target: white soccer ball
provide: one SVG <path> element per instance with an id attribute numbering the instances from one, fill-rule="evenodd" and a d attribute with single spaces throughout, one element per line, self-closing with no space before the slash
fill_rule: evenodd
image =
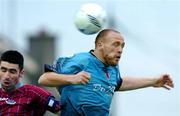
<path id="1" fill-rule="evenodd" d="M 77 13 L 75 17 L 75 25 L 79 31 L 83 33 L 88 35 L 97 33 L 99 31 L 103 28 L 106 22 L 107 16 L 106 12 L 100 5 L 93 3 L 87 3 L 83 5 L 82 6 L 78 12 Z"/>

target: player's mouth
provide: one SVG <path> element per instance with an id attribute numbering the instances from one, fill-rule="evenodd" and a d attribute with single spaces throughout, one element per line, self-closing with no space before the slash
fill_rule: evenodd
<path id="1" fill-rule="evenodd" d="M 119 55 L 115 57 L 117 58 L 115 59 L 119 59 L 118 60 L 122 57 Z"/>
<path id="2" fill-rule="evenodd" d="M 6 87 L 10 86 L 10 82 L 9 81 L 5 81 L 4 80 L 3 85 Z"/>

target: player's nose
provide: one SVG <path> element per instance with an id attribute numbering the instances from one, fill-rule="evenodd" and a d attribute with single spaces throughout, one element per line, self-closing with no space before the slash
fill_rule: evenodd
<path id="1" fill-rule="evenodd" d="M 6 79 L 10 78 L 10 73 L 7 71 L 5 72 L 3 77 Z"/>

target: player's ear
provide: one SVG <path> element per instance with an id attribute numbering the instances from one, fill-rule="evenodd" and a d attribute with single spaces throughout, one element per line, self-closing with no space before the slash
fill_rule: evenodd
<path id="1" fill-rule="evenodd" d="M 25 72 L 23 68 L 20 72 L 20 77 L 22 77 L 23 76 Z"/>
<path id="2" fill-rule="evenodd" d="M 98 47 L 102 47 L 103 43 L 102 40 L 97 43 Z"/>

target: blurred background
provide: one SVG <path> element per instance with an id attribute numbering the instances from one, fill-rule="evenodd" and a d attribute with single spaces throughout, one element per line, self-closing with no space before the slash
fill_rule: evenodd
<path id="1" fill-rule="evenodd" d="M 119 64 L 122 76 L 155 76 L 164 73 L 170 73 L 173 79 L 175 86 L 172 90 L 168 91 L 161 88 L 156 89 L 150 88 L 136 90 L 125 92 L 116 92 L 113 99 L 110 116 L 180 116 L 180 0 L 0 0 L 0 53 L 8 49 L 17 49 L 25 55 L 25 64 L 26 74 L 23 80 L 26 83 L 30 83 L 38 85 L 37 81 L 39 77 L 43 72 L 43 66 L 45 63 L 51 64 L 56 59 L 61 56 L 70 56 L 77 52 L 85 52 L 94 48 L 94 40 L 97 34 L 91 35 L 85 35 L 77 30 L 74 24 L 74 18 L 76 13 L 84 3 L 96 3 L 102 6 L 108 14 L 107 24 L 104 28 L 114 28 L 120 31 L 124 35 L 126 44 L 123 55 Z M 54 88 L 46 88 L 50 90 L 56 97 L 60 97 Z M 54 116 L 55 114 L 48 113 L 47 111 L 46 116 Z"/>

